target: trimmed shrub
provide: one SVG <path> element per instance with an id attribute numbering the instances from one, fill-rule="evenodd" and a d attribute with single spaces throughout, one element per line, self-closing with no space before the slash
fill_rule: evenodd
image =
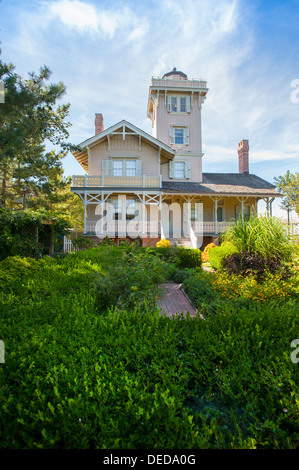
<path id="1" fill-rule="evenodd" d="M 228 243 L 224 243 L 221 245 L 216 247 L 209 250 L 209 260 L 210 264 L 213 269 L 219 270 L 223 269 L 223 265 L 224 261 L 228 256 L 238 252 L 238 250 L 232 243 L 226 242 Z"/>
<path id="2" fill-rule="evenodd" d="M 202 263 L 201 251 L 198 249 L 188 248 L 178 247 L 177 252 L 178 261 L 178 265 L 179 269 L 181 269 L 190 268 L 188 269 L 194 268 L 201 267 Z"/>
<path id="3" fill-rule="evenodd" d="M 152 248 L 148 248 L 148 253 L 153 254 L 160 256 L 163 260 L 179 269 L 192 268 L 200 267 L 202 265 L 201 252 L 199 249 L 186 248 L 182 247 L 173 246 L 169 248 L 162 247 Z"/>

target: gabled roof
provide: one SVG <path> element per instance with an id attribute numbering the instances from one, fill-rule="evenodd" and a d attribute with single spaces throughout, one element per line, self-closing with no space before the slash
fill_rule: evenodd
<path id="1" fill-rule="evenodd" d="M 196 193 L 200 195 L 221 195 L 244 196 L 267 197 L 281 197 L 274 185 L 253 174 L 227 173 L 203 173 L 203 179 L 201 183 L 191 182 L 176 182 L 175 180 L 166 182 L 162 182 L 162 191 L 165 193 Z"/>
<path id="2" fill-rule="evenodd" d="M 74 156 L 84 169 L 86 171 L 88 171 L 88 150 L 102 141 L 107 138 L 107 139 L 111 136 L 119 134 L 123 135 L 125 140 L 126 135 L 136 135 L 140 139 L 146 140 L 149 144 L 158 149 L 161 149 L 161 155 L 169 159 L 173 159 L 175 155 L 175 152 L 172 148 L 125 120 L 123 120 L 108 128 L 102 132 L 86 140 L 79 144 L 82 150 L 80 151 L 73 152 Z"/>

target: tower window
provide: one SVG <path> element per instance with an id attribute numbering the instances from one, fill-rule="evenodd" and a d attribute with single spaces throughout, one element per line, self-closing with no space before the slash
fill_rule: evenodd
<path id="1" fill-rule="evenodd" d="M 171 126 L 169 130 L 170 144 L 175 145 L 189 145 L 189 129 L 186 127 L 175 127 Z"/>
<path id="2" fill-rule="evenodd" d="M 175 128 L 175 144 L 184 144 L 184 129 L 182 128 Z"/>
<path id="3" fill-rule="evenodd" d="M 171 112 L 177 112 L 177 97 L 173 97 L 172 95 L 171 100 Z"/>
<path id="4" fill-rule="evenodd" d="M 169 95 L 168 98 L 168 112 L 175 113 L 189 113 L 190 111 L 190 96 Z"/>

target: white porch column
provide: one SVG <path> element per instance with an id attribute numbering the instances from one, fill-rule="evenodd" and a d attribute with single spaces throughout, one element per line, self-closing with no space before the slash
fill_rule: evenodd
<path id="1" fill-rule="evenodd" d="M 142 201 L 142 237 L 145 237 L 147 230 L 145 230 L 146 228 L 146 214 L 147 216 L 146 210 L 145 199 L 145 195 L 143 192 Z"/>
<path id="2" fill-rule="evenodd" d="M 218 203 L 218 199 L 217 196 L 214 200 L 214 212 L 215 228 L 215 232 L 217 235 L 218 231 L 218 224 L 217 215 Z"/>
<path id="3" fill-rule="evenodd" d="M 84 206 L 84 234 L 86 233 L 87 229 L 87 194 L 85 189 L 84 194 L 84 198 L 83 202 Z M 86 179 L 86 174 L 85 177 Z"/>
<path id="4" fill-rule="evenodd" d="M 84 233 L 86 233 L 87 229 L 87 206 L 84 202 Z"/>
<path id="5" fill-rule="evenodd" d="M 244 216 L 244 200 L 245 199 L 241 198 L 241 211 L 242 219 Z"/>

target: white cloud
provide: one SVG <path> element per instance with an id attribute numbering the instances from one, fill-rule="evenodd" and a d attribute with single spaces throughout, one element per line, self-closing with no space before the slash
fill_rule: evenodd
<path id="1" fill-rule="evenodd" d="M 82 34 L 86 33 L 93 34 L 99 34 L 106 39 L 112 39 L 118 30 L 124 30 L 127 34 L 127 41 L 130 42 L 139 39 L 145 35 L 148 29 L 148 23 L 144 20 L 137 17 L 131 9 L 126 6 L 116 9 L 111 7 L 106 9 L 97 4 L 93 4 L 78 0 L 56 0 L 58 1 L 46 2 L 43 3 L 45 16 L 50 20 L 57 19 L 65 26 L 75 30 Z"/>
<path id="2" fill-rule="evenodd" d="M 62 23 L 71 28 L 75 28 L 81 32 L 89 31 L 93 32 L 97 32 L 99 24 L 99 19 L 97 15 L 95 7 L 93 5 L 77 0 L 60 0 L 60 1 L 50 3 L 48 2 L 44 4 L 48 10 L 48 15 L 53 18 L 58 17 Z"/>

